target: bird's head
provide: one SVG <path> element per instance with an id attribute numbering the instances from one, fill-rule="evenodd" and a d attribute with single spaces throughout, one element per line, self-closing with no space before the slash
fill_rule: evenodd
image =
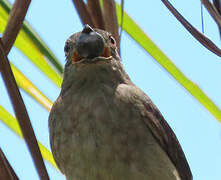
<path id="1" fill-rule="evenodd" d="M 64 49 L 67 61 L 65 67 L 63 80 L 62 87 L 64 90 L 70 87 L 77 87 L 79 88 L 84 85 L 86 81 L 89 84 L 88 87 L 104 82 L 110 86 L 113 86 L 119 83 L 129 81 L 129 78 L 124 70 L 119 57 L 117 50 L 117 45 L 115 40 L 113 36 L 109 32 L 98 29 L 92 29 L 89 25 L 85 25 L 82 31 L 74 34 L 67 40 Z"/>
<path id="2" fill-rule="evenodd" d="M 107 61 L 112 58 L 119 59 L 119 54 L 118 56 L 116 42 L 113 36 L 109 33 L 105 31 L 98 29 L 94 29 L 89 26 L 90 25 L 85 25 L 85 26 L 82 31 L 74 34 L 66 41 L 65 47 L 64 49 L 66 57 L 67 60 L 72 62 L 72 64 L 84 62 L 89 63 L 91 63 L 102 60 Z"/>

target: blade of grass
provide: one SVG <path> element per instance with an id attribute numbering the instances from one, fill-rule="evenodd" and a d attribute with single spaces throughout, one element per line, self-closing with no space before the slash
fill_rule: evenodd
<path id="1" fill-rule="evenodd" d="M 125 21 L 125 25 L 124 29 L 131 37 L 157 60 L 177 81 L 195 97 L 200 103 L 220 121 L 221 121 L 221 114 L 220 110 L 203 92 L 197 85 L 189 80 L 172 62 L 152 41 L 139 27 L 125 12 L 125 16 L 128 16 L 123 20 Z M 118 21 L 120 24 L 121 20 L 121 9 L 119 5 L 117 3 L 117 9 Z M 155 47 L 152 49 L 153 48 L 148 48 L 148 46 L 151 47 Z M 135 32 L 137 33 L 132 33 Z M 157 53 L 160 52 L 159 54 Z M 165 59 L 167 60 L 162 60 Z M 174 73 L 173 71 L 174 68 Z"/>
<path id="2" fill-rule="evenodd" d="M 4 46 L 0 37 L 0 64 L 2 77 L 8 93 L 15 113 L 18 120 L 27 145 L 30 152 L 35 165 L 37 171 L 41 179 L 49 179 L 47 171 L 41 155 L 33 129 L 24 103 L 17 85 L 13 74 L 7 57 L 4 51 Z"/>
<path id="3" fill-rule="evenodd" d="M 24 21 L 23 26 L 22 28 L 27 35 L 33 42 L 38 48 L 48 59 L 55 67 L 55 68 L 59 73 L 63 73 L 63 68 L 59 62 L 59 61 L 56 57 L 43 41 L 39 36 L 32 28 L 28 23 L 27 21 Z M 9 14 L 11 8 L 11 4 L 6 0 L 1 0 L 0 2 L 0 6 L 2 6 L 2 7 L 7 14 Z"/>
<path id="4" fill-rule="evenodd" d="M 32 97 L 39 103 L 49 111 L 51 107 L 51 103 L 52 104 L 48 98 L 43 95 L 26 77 L 12 64 L 12 69 L 16 79 L 16 81 L 20 87 Z M 1 5 L 0 8 L 0 24 L 2 25 L 3 23 L 5 27 L 6 23 L 6 20 L 2 20 L 8 18 L 8 15 L 2 11 L 1 10 Z M 3 27 L 4 26 L 0 26 L 0 32 L 3 32 Z M 60 81 L 61 84 L 61 80 L 59 77 L 59 80 L 54 79 L 56 80 L 54 81 Z"/>
<path id="5" fill-rule="evenodd" d="M 186 77 L 176 66 L 160 49 L 146 34 L 136 23 L 128 14 L 124 12 L 124 25 L 123 27 L 126 32 L 148 53 L 175 79 L 178 83 L 182 86 L 202 105 L 220 122 L 221 122 L 221 112 L 217 105 L 197 86 L 197 85 Z M 116 4 L 118 20 L 118 23 L 122 22 L 121 21 L 121 9 L 120 5 Z"/>
<path id="6" fill-rule="evenodd" d="M 8 60 L 7 56 L 11 48 L 14 43 L 21 28 L 29 6 L 31 1 L 29 0 L 15 0 L 15 1 L 11 10 L 6 27 L 4 31 L 2 39 L 0 39 L 0 64 L 2 77 L 8 93 L 15 113 L 22 131 L 24 138 L 32 157 L 36 169 L 40 178 L 45 180 L 49 178 L 45 165 L 43 161 L 37 141 L 32 127 L 30 121 L 27 111 L 20 93 L 14 77 Z"/>
<path id="7" fill-rule="evenodd" d="M 60 87 L 62 79 L 61 76 L 62 71 L 63 73 L 63 69 L 59 62 L 53 54 L 45 44 L 40 38 L 33 30 L 28 24 L 29 23 L 25 22 L 15 42 L 15 46 L 35 65 L 53 82 L 59 87 Z M 10 5 L 7 4 L 5 0 L 1 0 L 3 1 L 0 1 L 0 33 L 3 33 L 5 29 L 8 18 L 8 14 L 10 11 Z"/>
<path id="8" fill-rule="evenodd" d="M 13 72 L 15 75 L 16 81 L 21 88 L 30 95 L 38 102 L 49 111 L 51 107 L 51 103 L 52 104 L 49 99 L 42 94 L 25 76 L 12 64 L 12 68 Z M 5 13 L 1 13 L 5 11 L 1 11 L 1 6 L 0 9 L 0 24 L 6 23 L 6 21 L 2 21 L 3 19 L 7 19 L 8 15 Z M 60 87 L 61 80 L 60 76 L 58 81 L 55 77 L 55 81 L 57 82 L 60 81 L 60 83 L 58 84 Z M 0 26 L 0 32 L 4 31 L 3 30 L 3 26 Z"/>
<path id="9" fill-rule="evenodd" d="M 25 77 L 23 73 L 22 73 L 11 63 L 12 70 L 15 77 L 17 83 L 20 88 L 21 88 L 29 95 L 34 99 L 46 109 L 47 109 L 49 112 L 52 106 L 52 102 L 39 90 L 37 88 L 29 79 Z"/>
<path id="10" fill-rule="evenodd" d="M 23 139 L 23 136 L 19 125 L 16 119 L 0 105 L 0 120 L 9 128 L 21 138 Z M 58 169 L 55 162 L 53 157 L 51 153 L 42 143 L 38 141 L 38 144 L 42 155 L 44 159 L 58 170 Z"/>

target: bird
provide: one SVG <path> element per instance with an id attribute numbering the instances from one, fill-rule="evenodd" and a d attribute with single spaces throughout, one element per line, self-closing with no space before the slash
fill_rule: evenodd
<path id="1" fill-rule="evenodd" d="M 50 112 L 49 119 L 49 125 L 50 143 L 53 156 L 60 170 L 65 176 L 67 180 L 192 180 L 192 174 L 184 153 L 176 136 L 160 112 L 148 96 L 132 82 L 124 69 L 120 56 L 119 57 L 116 41 L 110 32 L 84 25 L 83 30 L 72 35 L 67 39 L 64 49 L 66 60 L 61 91 Z"/>

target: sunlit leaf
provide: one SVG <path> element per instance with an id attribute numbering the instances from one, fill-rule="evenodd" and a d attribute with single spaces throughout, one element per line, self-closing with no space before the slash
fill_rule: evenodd
<path id="1" fill-rule="evenodd" d="M 11 63 L 12 70 L 15 77 L 17 83 L 20 88 L 21 88 L 33 98 L 40 104 L 49 111 L 50 111 L 52 104 L 52 103 L 41 91 L 37 89 L 32 82 L 28 79 Z"/>
<path id="2" fill-rule="evenodd" d="M 196 99 L 220 122 L 221 122 L 221 112 L 219 108 L 216 105 L 199 87 L 193 82 L 186 77 L 176 66 L 160 49 L 147 35 L 136 23 L 128 14 L 124 12 L 124 20 L 123 29 L 148 53 L 176 80 L 178 82 Z M 121 22 L 121 8 L 119 4 L 116 4 L 118 20 L 119 25 Z"/>
<path id="3" fill-rule="evenodd" d="M 56 57 L 53 54 L 45 44 L 40 38 L 33 30 L 27 22 L 25 22 L 15 42 L 15 46 L 34 64 L 53 82 L 59 87 L 60 87 L 62 79 L 61 76 L 63 69 Z M 0 3 L 0 33 L 3 33 L 7 23 L 10 6 L 7 2 L 6 0 L 1 0 Z"/>
<path id="4" fill-rule="evenodd" d="M 136 23 L 132 20 L 126 12 L 124 15 L 124 23 L 123 27 L 126 32 L 143 48 L 159 63 L 162 67 L 174 77 L 177 81 L 205 107 L 215 118 L 221 122 L 221 111 L 206 94 L 194 83 L 185 76 L 174 64 L 157 46 Z M 116 4 L 117 9 L 118 21 L 120 24 L 121 20 L 121 9 L 120 5 Z M 0 12 L 1 21 L 8 16 L 4 14 L 4 13 Z M 55 79 L 52 81 L 56 82 L 60 81 L 58 84 L 60 85 L 61 81 L 61 79 L 57 81 Z M 0 29 L 2 32 L 2 28 L 0 25 Z M 24 42 L 27 39 L 23 38 Z M 4 22 L 0 22 L 2 24 L 4 24 Z M 20 46 L 23 43 L 21 42 Z M 24 48 L 25 52 L 26 48 Z M 27 28 L 30 29 L 30 27 Z"/>
<path id="5" fill-rule="evenodd" d="M 20 129 L 20 127 L 16 119 L 0 105 L 0 120 L 3 123 L 15 133 L 21 138 L 23 139 L 23 137 L 22 133 Z M 46 160 L 48 162 L 58 170 L 58 169 L 55 162 L 53 157 L 51 153 L 42 143 L 38 141 L 38 144 L 42 155 L 45 161 Z"/>

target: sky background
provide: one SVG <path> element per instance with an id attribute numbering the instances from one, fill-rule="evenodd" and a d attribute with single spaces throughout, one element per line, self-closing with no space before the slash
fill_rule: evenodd
<path id="1" fill-rule="evenodd" d="M 135 43 L 127 34 L 123 32 L 121 44 L 122 61 L 127 72 L 135 84 L 143 90 L 150 97 L 160 110 L 176 134 L 183 149 L 193 174 L 194 180 L 221 180 L 221 174 L 220 166 L 221 160 L 221 128 L 220 123 L 208 112 L 182 87 L 148 54 Z M 221 73 L 221 63 L 220 58 L 209 51 L 196 41 L 170 13 L 160 0 L 136 1 L 129 1 L 125 0 L 125 10 L 140 26 L 186 76 L 199 85 L 202 90 L 221 108 L 221 85 L 220 81 Z M 65 58 L 63 50 L 66 39 L 72 34 L 82 30 L 82 26 L 71 0 L 56 1 L 52 0 L 32 0 L 26 19 L 51 49 L 59 59 L 63 66 L 65 62 Z M 24 141 L 17 136 L 2 123 L 0 121 L 0 145 L 21 180 L 35 179 L 39 179 Z M 9 54 L 9 59 L 48 97 L 54 102 L 59 93 L 59 89 L 52 83 L 14 47 Z M 21 90 L 35 133 L 38 139 L 48 148 L 50 148 L 49 142 L 48 125 L 48 117 L 49 113 Z M 169 0 L 185 18 L 201 31 L 200 1 L 192 0 L 181 1 Z M 211 39 L 220 47 L 219 30 L 204 8 L 204 18 L 205 34 Z M 1 77 L 0 78 L 0 104 L 12 114 L 14 113 Z M 54 180 L 63 180 L 64 176 L 57 172 L 51 165 L 46 162 L 46 165 L 50 178 Z"/>

